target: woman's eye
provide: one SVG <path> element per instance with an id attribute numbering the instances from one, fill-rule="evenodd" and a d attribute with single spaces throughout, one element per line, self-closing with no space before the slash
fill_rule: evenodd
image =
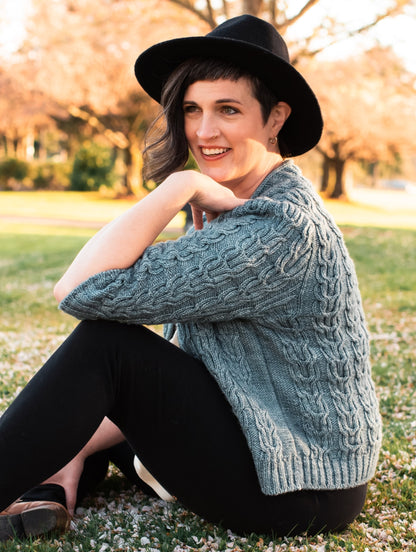
<path id="1" fill-rule="evenodd" d="M 185 105 L 183 109 L 184 109 L 184 113 L 194 113 L 198 111 L 198 107 L 194 105 Z"/>
<path id="2" fill-rule="evenodd" d="M 222 112 L 226 114 L 234 114 L 238 112 L 238 110 L 231 106 L 223 106 L 222 108 Z"/>

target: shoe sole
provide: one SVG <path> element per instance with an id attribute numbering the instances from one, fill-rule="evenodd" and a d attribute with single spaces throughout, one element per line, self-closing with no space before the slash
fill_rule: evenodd
<path id="1" fill-rule="evenodd" d="M 19 514 L 0 516 L 0 541 L 15 538 L 22 538 L 36 536 L 49 533 L 55 530 L 59 530 L 59 521 L 55 511 L 45 508 L 39 508 L 26 511 Z"/>

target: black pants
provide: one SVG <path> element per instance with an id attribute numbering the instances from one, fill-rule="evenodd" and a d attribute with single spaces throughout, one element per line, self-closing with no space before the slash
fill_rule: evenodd
<path id="1" fill-rule="evenodd" d="M 366 485 L 352 489 L 329 491 L 302 491 L 267 497 L 261 492 L 250 452 L 237 420 L 224 396 L 204 365 L 146 328 L 103 321 L 81 323 L 28 384 L 0 420 L 0 509 L 4 509 L 16 498 L 60 469 L 84 446 L 106 415 L 123 431 L 129 444 L 145 466 L 159 482 L 187 508 L 212 522 L 220 523 L 237 532 L 273 532 L 276 536 L 291 535 L 305 531 L 335 530 L 343 528 L 359 514 L 365 499 Z"/>

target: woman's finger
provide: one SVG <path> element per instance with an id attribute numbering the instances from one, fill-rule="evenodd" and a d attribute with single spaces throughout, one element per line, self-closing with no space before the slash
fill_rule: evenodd
<path id="1" fill-rule="evenodd" d="M 218 217 L 220 213 L 218 212 L 207 212 L 206 215 L 207 221 L 210 222 Z"/>
<path id="2" fill-rule="evenodd" d="M 197 207 L 193 205 L 191 205 L 193 223 L 196 230 L 199 230 L 203 228 L 203 211 Z"/>

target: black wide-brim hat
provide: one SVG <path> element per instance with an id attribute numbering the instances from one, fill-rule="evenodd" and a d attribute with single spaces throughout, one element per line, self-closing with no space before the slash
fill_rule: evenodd
<path id="1" fill-rule="evenodd" d="M 288 156 L 296 156 L 311 150 L 318 142 L 322 133 L 323 123 L 319 104 L 312 90 L 304 78 L 290 63 L 288 49 L 283 39 L 274 27 L 266 21 L 250 15 L 242 15 L 226 21 L 205 36 L 179 38 L 159 43 L 144 51 L 137 59 L 135 65 L 135 75 L 143 89 L 154 99 L 160 103 L 163 88 L 170 74 L 183 62 L 194 57 L 219 59 L 230 62 L 261 79 L 268 88 L 275 93 L 279 101 L 287 102 L 291 108 L 291 113 L 278 135 L 286 146 Z"/>

